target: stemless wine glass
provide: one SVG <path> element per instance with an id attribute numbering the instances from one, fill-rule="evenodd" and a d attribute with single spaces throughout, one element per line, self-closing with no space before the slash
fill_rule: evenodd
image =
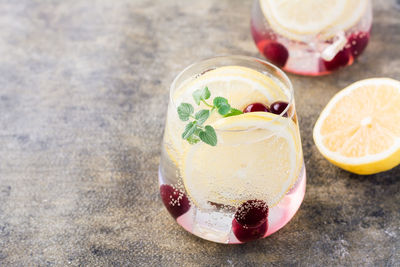
<path id="1" fill-rule="evenodd" d="M 165 128 L 159 172 L 160 192 L 162 200 L 168 211 L 184 229 L 202 238 L 219 243 L 241 243 L 268 236 L 277 231 L 290 221 L 300 206 L 305 193 L 306 178 L 292 85 L 287 76 L 275 66 L 262 60 L 239 56 L 224 56 L 210 59 L 189 66 L 176 77 L 171 86 L 167 117 Z"/>
<path id="2" fill-rule="evenodd" d="M 254 0 L 252 12 L 251 31 L 255 42 L 259 50 L 268 60 L 287 71 L 304 75 L 324 75 L 345 66 L 351 65 L 354 61 L 365 49 L 369 41 L 372 21 L 371 0 L 308 0 L 296 1 L 274 0 Z"/>

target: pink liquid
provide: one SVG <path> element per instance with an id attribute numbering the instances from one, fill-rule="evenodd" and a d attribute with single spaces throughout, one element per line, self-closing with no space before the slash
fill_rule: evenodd
<path id="1" fill-rule="evenodd" d="M 370 32 L 372 20 L 372 15 L 369 9 L 358 24 L 345 32 L 345 36 L 347 40 L 346 45 L 336 55 L 331 61 L 327 61 L 321 58 L 321 47 L 326 47 L 333 43 L 333 39 L 323 41 L 319 40 L 309 43 L 299 41 L 291 40 L 273 31 L 261 11 L 257 1 L 255 1 L 251 23 L 251 29 L 252 35 L 258 49 L 262 55 L 271 62 L 289 72 L 297 74 L 315 76 L 328 74 L 340 68 L 354 64 L 355 59 L 363 53 L 370 39 Z"/>
<path id="2" fill-rule="evenodd" d="M 199 209 L 189 201 L 184 191 L 176 189 L 165 194 L 165 188 L 171 189 L 174 187 L 167 184 L 159 171 L 160 188 L 164 204 L 169 212 L 184 229 L 193 234 L 204 239 L 219 243 L 234 244 L 243 243 L 248 241 L 233 231 L 235 210 L 228 211 L 219 208 L 217 204 L 214 210 L 203 211 Z M 258 227 L 255 229 L 257 236 L 256 238 L 252 237 L 251 229 L 248 230 L 250 234 L 250 240 L 266 237 L 276 232 L 289 222 L 299 208 L 304 197 L 306 184 L 306 177 L 304 165 L 297 181 L 293 188 L 284 196 L 278 204 L 269 210 L 267 222 L 267 226 Z M 242 241 L 238 240 L 239 237 Z"/>

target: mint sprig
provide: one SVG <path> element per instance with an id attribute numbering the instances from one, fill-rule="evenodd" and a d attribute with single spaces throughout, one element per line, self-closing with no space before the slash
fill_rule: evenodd
<path id="1" fill-rule="evenodd" d="M 206 100 L 210 99 L 211 94 L 208 87 L 194 91 L 192 95 L 195 102 L 198 106 L 202 103 L 210 109 L 202 109 L 198 111 L 193 115 L 194 109 L 192 105 L 188 103 L 181 103 L 177 109 L 180 120 L 185 121 L 192 119 L 185 127 L 185 129 L 181 136 L 191 144 L 195 144 L 201 141 L 212 146 L 216 146 L 217 142 L 217 136 L 214 128 L 210 125 L 202 126 L 206 121 L 214 110 L 224 117 L 234 116 L 244 113 L 241 111 L 231 107 L 226 98 L 220 97 L 215 97 L 210 105 Z"/>

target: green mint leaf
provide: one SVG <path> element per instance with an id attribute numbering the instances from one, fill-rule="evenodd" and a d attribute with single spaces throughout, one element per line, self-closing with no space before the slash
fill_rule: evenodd
<path id="1" fill-rule="evenodd" d="M 214 129 L 214 128 L 209 125 L 207 125 L 206 127 L 205 125 L 205 130 L 200 132 L 199 135 L 200 138 L 203 142 L 208 144 L 212 146 L 216 146 L 217 142 L 217 138 L 216 133 Z"/>
<path id="2" fill-rule="evenodd" d="M 231 110 L 231 106 L 228 104 L 223 104 L 218 107 L 218 112 L 219 114 L 224 115 L 228 114 Z"/>
<path id="3" fill-rule="evenodd" d="M 226 98 L 220 97 L 215 97 L 213 101 L 214 106 L 218 108 L 223 105 L 228 105 L 228 102 Z"/>
<path id="4" fill-rule="evenodd" d="M 204 100 L 206 100 L 210 98 L 211 94 L 208 88 L 209 87 L 205 87 L 203 90 L 203 94 L 202 95 Z"/>
<path id="5" fill-rule="evenodd" d="M 230 112 L 227 114 L 223 116 L 226 117 L 235 116 L 238 115 L 243 114 L 243 112 L 237 109 L 233 108 L 231 108 Z"/>
<path id="6" fill-rule="evenodd" d="M 198 89 L 194 91 L 192 95 L 197 105 L 200 105 L 201 100 L 205 100 L 210 98 L 211 94 L 207 86 L 202 89 Z"/>
<path id="7" fill-rule="evenodd" d="M 189 144 L 193 145 L 199 142 L 200 140 L 199 138 L 193 135 L 189 136 L 186 140 L 190 143 Z"/>
<path id="8" fill-rule="evenodd" d="M 191 136 L 192 136 L 195 131 L 197 128 L 197 124 L 195 122 L 191 122 L 187 124 L 183 133 L 182 132 L 182 137 L 183 139 L 187 139 Z"/>
<path id="9" fill-rule="evenodd" d="M 207 110 L 204 109 L 199 111 L 195 114 L 195 118 L 197 121 L 198 125 L 202 125 L 209 117 L 210 116 L 210 112 L 211 111 Z"/>
<path id="10" fill-rule="evenodd" d="M 202 98 L 201 96 L 202 94 L 201 89 L 197 89 L 199 90 L 194 91 L 192 95 L 196 104 L 199 105 L 200 105 L 200 102 Z"/>
<path id="11" fill-rule="evenodd" d="M 180 119 L 183 121 L 187 121 L 192 113 L 194 112 L 194 109 L 192 105 L 188 103 L 181 103 L 177 109 L 178 114 Z"/>

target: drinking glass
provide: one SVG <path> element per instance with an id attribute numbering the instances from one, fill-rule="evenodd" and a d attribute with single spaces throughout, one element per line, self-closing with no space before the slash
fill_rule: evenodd
<path id="1" fill-rule="evenodd" d="M 175 79 L 170 88 L 170 94 L 159 169 L 160 196 L 165 206 L 178 224 L 191 233 L 204 239 L 221 243 L 242 243 L 268 236 L 277 231 L 289 222 L 299 208 L 305 193 L 306 177 L 292 85 L 286 74 L 270 63 L 255 58 L 239 56 L 223 56 L 209 59 L 191 65 L 183 70 Z"/>
<path id="2" fill-rule="evenodd" d="M 352 0 L 330 1 L 311 0 L 303 1 L 268 0 L 254 0 L 251 19 L 251 30 L 253 38 L 259 51 L 266 59 L 287 71 L 298 74 L 314 76 L 328 74 L 340 68 L 353 64 L 354 60 L 362 54 L 369 42 L 372 19 L 371 0 Z M 315 8 L 308 7 L 306 3 L 314 4 Z"/>

